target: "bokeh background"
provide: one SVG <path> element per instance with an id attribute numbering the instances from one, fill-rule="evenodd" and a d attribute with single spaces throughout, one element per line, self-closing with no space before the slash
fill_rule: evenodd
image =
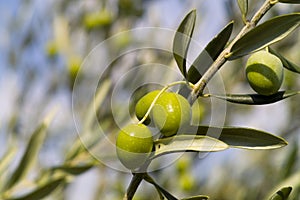
<path id="1" fill-rule="evenodd" d="M 229 21 L 234 20 L 233 36 L 239 31 L 243 24 L 236 0 L 192 0 L 188 1 L 172 0 L 87 0 L 83 1 L 77 0 L 12 0 L 0 2 L 0 158 L 0 162 L 5 163 L 0 171 L 0 186 L 4 185 L 17 167 L 26 149 L 27 144 L 33 132 L 49 113 L 56 109 L 54 117 L 47 130 L 47 135 L 38 152 L 36 160 L 30 159 L 31 165 L 20 181 L 5 194 L 7 197 L 24 195 L 57 176 L 67 177 L 63 183 L 44 199 L 88 200 L 109 199 L 122 199 L 131 177 L 130 173 L 114 169 L 91 156 L 80 144 L 80 138 L 99 151 L 103 150 L 101 140 L 103 135 L 113 140 L 118 130 L 110 107 L 111 95 L 120 77 L 134 66 L 156 63 L 178 70 L 170 52 L 155 50 L 134 51 L 122 56 L 117 56 L 114 62 L 107 64 L 112 55 L 119 55 L 135 44 L 138 36 L 129 31 L 136 28 L 154 27 L 175 30 L 185 15 L 192 9 L 197 9 L 197 21 L 193 39 L 203 48 Z M 300 118 L 299 97 L 294 97 L 268 106 L 246 106 L 227 104 L 225 125 L 250 127 L 264 130 L 285 138 L 290 144 L 282 149 L 266 151 L 254 151 L 233 149 L 222 152 L 201 155 L 194 153 L 184 154 L 180 159 L 161 170 L 153 172 L 155 179 L 171 193 L 181 198 L 191 195 L 204 194 L 218 200 L 263 199 L 273 190 L 282 184 L 286 186 L 294 185 L 293 199 L 300 199 L 300 175 L 299 152 Z M 227 93 L 253 93 L 245 79 L 244 70 L 245 58 L 226 63 L 220 72 Z M 273 47 L 300 66 L 300 33 L 299 29 Z M 87 106 L 93 98 L 84 98 L 89 86 L 88 80 L 91 74 L 98 79 L 96 96 L 98 97 L 92 115 L 88 114 L 89 110 Z M 89 57 L 98 45 L 121 33 L 99 50 L 99 57 L 93 69 L 104 69 L 101 75 L 79 68 L 89 64 Z M 300 11 L 300 7 L 295 5 L 277 4 L 262 20 L 276 15 Z M 282 89 L 300 90 L 300 76 L 285 70 L 285 78 Z M 155 188 L 144 182 L 139 188 L 135 199 L 158 199 Z M 123 93 L 116 94 L 120 100 L 114 108 L 119 114 L 118 118 L 123 122 L 128 122 L 128 115 L 121 114 L 128 111 L 128 105 L 122 105 L 122 98 L 130 91 L 124 84 Z M 172 43 L 172 38 L 156 34 L 142 39 L 142 43 L 146 46 L 154 41 L 165 47 Z M 210 122 L 210 102 L 204 99 L 200 106 L 201 123 L 206 124 Z M 166 81 L 175 79 L 168 74 L 153 70 L 145 75 L 148 80 L 154 79 L 158 76 Z M 249 0 L 249 17 L 264 2 L 259 0 Z M 188 59 L 191 63 L 200 51 L 193 47 Z M 76 173 L 66 169 L 78 169 Z"/>

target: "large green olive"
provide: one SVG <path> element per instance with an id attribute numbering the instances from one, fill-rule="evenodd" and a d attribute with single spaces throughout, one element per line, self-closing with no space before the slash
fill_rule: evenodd
<path id="1" fill-rule="evenodd" d="M 152 111 L 151 116 L 154 122 L 154 123 L 159 129 L 162 134 L 167 137 L 176 134 L 179 129 L 184 127 L 190 123 L 191 115 L 191 110 L 189 102 L 182 96 L 178 94 L 169 92 L 164 92 L 158 99 Z"/>
<path id="2" fill-rule="evenodd" d="M 152 134 L 148 127 L 142 124 L 130 124 L 121 129 L 117 137 L 116 144 L 116 149 L 117 155 L 122 164 L 127 168 L 132 170 L 141 167 L 146 161 L 150 155 L 153 147 L 153 141 Z"/>
<path id="3" fill-rule="evenodd" d="M 280 89 L 283 79 L 284 72 L 282 63 L 280 59 L 274 55 L 268 52 L 264 51 L 260 51 L 251 55 L 248 60 L 246 66 L 246 76 L 250 85 L 258 94 L 265 95 L 271 95 L 275 93 Z"/>

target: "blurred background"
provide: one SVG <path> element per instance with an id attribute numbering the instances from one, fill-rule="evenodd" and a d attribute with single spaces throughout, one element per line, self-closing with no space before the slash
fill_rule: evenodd
<path id="1" fill-rule="evenodd" d="M 3 198 L 21 197 L 35 190 L 38 194 L 45 183 L 49 196 L 30 199 L 58 199 L 75 200 L 122 199 L 130 180 L 131 176 L 128 172 L 118 170 L 110 163 L 113 158 L 99 158 L 91 156 L 85 148 L 95 153 L 107 148 L 100 143 L 104 135 L 113 141 L 118 129 L 113 113 L 118 113 L 119 124 L 124 124 L 131 120 L 124 114 L 129 112 L 132 118 L 132 106 L 140 93 L 130 99 L 129 106 L 124 104 L 122 99 L 131 92 L 129 86 L 122 85 L 120 92 L 113 93 L 119 79 L 134 66 L 146 64 L 164 65 L 178 71 L 171 52 L 152 49 L 129 51 L 133 44 L 142 42 L 142 46 L 150 46 L 156 41 L 162 48 L 168 49 L 172 43 L 169 30 L 174 32 L 183 18 L 191 9 L 197 9 L 197 20 L 193 38 L 202 49 L 229 21 L 234 20 L 233 37 L 241 28 L 243 24 L 236 0 L 192 0 L 188 1 L 172 0 L 87 0 L 83 1 L 77 0 L 68 1 L 64 0 L 17 0 L 5 1 L 1 0 L 0 5 L 0 116 L 0 185 Z M 263 151 L 255 151 L 232 149 L 221 152 L 202 155 L 191 153 L 184 154 L 176 161 L 161 170 L 152 172 L 153 177 L 169 192 L 180 198 L 193 195 L 204 194 L 218 200 L 263 199 L 275 188 L 281 185 L 294 185 L 293 199 L 300 199 L 300 175 L 299 152 L 300 118 L 299 97 L 294 97 L 268 106 L 244 106 L 227 103 L 225 125 L 257 128 L 285 138 L 290 144 L 282 149 Z M 227 93 L 253 93 L 246 81 L 244 73 L 245 58 L 227 62 L 220 72 Z M 273 47 L 295 63 L 300 65 L 299 56 L 300 33 L 298 29 Z M 180 79 L 177 73 L 163 73 L 154 67 L 143 77 L 148 80 L 162 79 L 166 82 Z M 159 198 L 153 186 L 143 183 L 138 189 L 135 199 L 143 200 Z M 277 4 L 262 20 L 276 15 L 300 11 L 300 7 L 295 5 Z M 299 90 L 300 86 L 299 75 L 286 71 L 282 89 Z M 201 100 L 199 110 L 201 117 L 196 119 L 203 125 L 210 122 L 210 100 Z M 54 109 L 53 119 L 47 128 L 45 138 L 34 138 L 34 131 Z M 139 31 L 135 32 L 130 30 L 147 27 L 163 28 L 167 32 L 166 36 L 158 34 L 148 35 L 139 41 Z M 249 19 L 264 1 L 249 0 Z M 36 147 L 29 156 L 26 162 L 22 162 L 30 140 Z M 188 57 L 191 63 L 201 49 L 193 48 Z M 92 104 L 93 96 L 88 96 L 88 90 L 94 91 L 96 104 Z M 112 112 L 110 105 L 112 98 L 117 98 L 115 105 Z M 11 178 L 18 168 L 20 177 Z M 96 85 L 89 83 L 90 77 L 97 80 Z M 62 177 L 63 181 L 56 185 L 54 180 Z M 16 181 L 8 186 L 12 179 Z M 89 71 L 91 65 L 96 65 Z M 131 82 L 129 78 L 123 81 Z"/>

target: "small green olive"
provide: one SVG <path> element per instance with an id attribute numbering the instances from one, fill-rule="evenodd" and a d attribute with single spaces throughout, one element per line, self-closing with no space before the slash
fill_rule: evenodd
<path id="1" fill-rule="evenodd" d="M 179 129 L 182 128 L 190 123 L 191 115 L 191 110 L 189 102 L 182 96 L 178 94 L 169 92 L 164 92 L 158 99 L 153 109 L 151 115 L 152 120 L 153 119 L 154 123 L 159 129 L 162 134 L 167 137 L 176 134 Z"/>
<path id="2" fill-rule="evenodd" d="M 284 72 L 282 63 L 280 59 L 274 55 L 265 51 L 260 51 L 251 55 L 248 60 L 246 64 L 246 76 L 251 87 L 259 94 L 268 96 L 276 93 L 280 89 L 283 79 Z"/>
<path id="3" fill-rule="evenodd" d="M 142 124 L 130 124 L 121 129 L 117 137 L 116 144 L 116 149 L 117 155 L 122 164 L 127 168 L 132 170 L 141 167 L 146 161 L 150 155 L 153 147 L 153 141 L 152 134 L 148 127 Z"/>
<path id="4" fill-rule="evenodd" d="M 141 120 L 144 116 L 148 110 L 155 97 L 157 96 L 160 91 L 159 90 L 155 90 L 151 92 L 150 92 L 142 97 L 137 103 L 135 109 L 135 113 L 138 119 Z M 150 121 L 149 115 L 146 120 L 143 123 L 147 125 L 150 124 L 151 119 Z"/>

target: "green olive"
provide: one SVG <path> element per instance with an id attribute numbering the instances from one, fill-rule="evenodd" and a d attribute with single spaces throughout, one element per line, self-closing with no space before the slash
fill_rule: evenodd
<path id="1" fill-rule="evenodd" d="M 260 51 L 251 55 L 248 60 L 246 64 L 246 76 L 249 83 L 253 90 L 254 90 L 259 94 L 268 96 L 276 93 L 280 89 L 283 79 L 284 72 L 282 63 L 280 59 L 274 55 L 268 52 L 264 51 Z"/>
<path id="2" fill-rule="evenodd" d="M 148 93 L 141 98 L 137 103 L 135 109 L 135 113 L 138 119 L 141 120 L 145 115 L 154 99 L 157 96 L 160 91 L 159 90 L 155 90 L 153 91 Z M 150 124 L 151 119 L 150 121 L 149 115 L 143 123 L 147 125 Z"/>
<path id="3" fill-rule="evenodd" d="M 148 127 L 142 124 L 130 124 L 121 129 L 117 137 L 116 143 L 116 147 L 117 155 L 122 164 L 127 168 L 132 170 L 141 167 L 146 161 L 150 155 L 152 151 L 153 145 L 153 141 L 152 134 Z"/>
<path id="4" fill-rule="evenodd" d="M 154 123 L 159 129 L 162 134 L 167 137 L 176 134 L 179 129 L 184 127 L 190 123 L 191 115 L 191 110 L 189 102 L 182 96 L 178 94 L 169 92 L 165 92 L 160 96 L 155 104 L 151 113 L 151 118 L 153 119 Z"/>

